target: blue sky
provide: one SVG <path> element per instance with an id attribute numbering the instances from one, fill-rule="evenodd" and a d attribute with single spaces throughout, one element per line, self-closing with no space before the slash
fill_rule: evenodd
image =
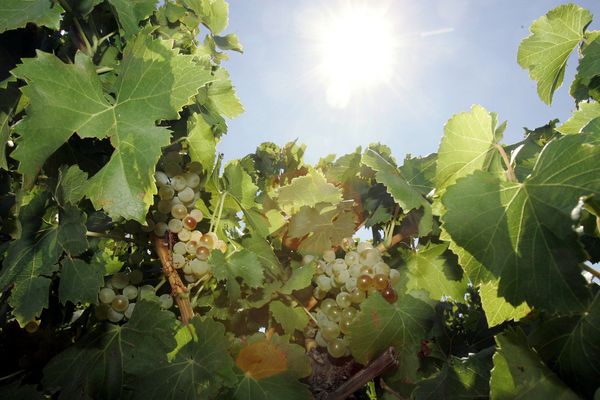
<path id="1" fill-rule="evenodd" d="M 509 120 L 504 142 L 511 143 L 522 137 L 524 127 L 533 128 L 543 125 L 553 118 L 566 119 L 574 108 L 566 84 L 557 92 L 552 107 L 546 105 L 537 97 L 535 84 L 516 62 L 517 49 L 532 21 L 563 2 L 554 0 L 491 0 L 351 1 L 353 5 L 369 4 L 380 11 L 391 26 L 396 44 L 392 52 L 393 68 L 387 83 L 380 83 L 367 90 L 353 94 L 344 108 L 332 107 L 327 99 L 327 79 L 316 70 L 324 55 L 314 50 L 324 38 L 315 29 L 329 26 L 330 16 L 339 15 L 350 2 L 333 0 L 264 0 L 258 1 L 230 0 L 230 31 L 238 34 L 245 48 L 244 55 L 235 54 L 225 63 L 247 112 L 229 123 L 229 131 L 217 148 L 229 159 L 238 158 L 253 151 L 260 142 L 271 141 L 281 145 L 295 138 L 308 145 L 305 159 L 311 163 L 330 153 L 344 154 L 372 142 L 382 142 L 390 146 L 399 161 L 407 154 L 425 155 L 436 151 L 446 122 L 453 114 L 467 110 L 476 103 L 498 113 L 501 120 Z M 356 46 L 348 56 L 365 65 L 363 60 L 377 60 L 391 55 L 373 52 L 371 46 Z M 589 29 L 600 29 L 600 2 L 596 0 L 577 1 L 598 18 Z M 569 83 L 573 76 L 575 63 L 571 59 L 565 81 Z M 360 36 L 381 43 L 373 33 L 365 31 Z M 370 68 L 364 68 L 365 79 L 370 78 Z"/>

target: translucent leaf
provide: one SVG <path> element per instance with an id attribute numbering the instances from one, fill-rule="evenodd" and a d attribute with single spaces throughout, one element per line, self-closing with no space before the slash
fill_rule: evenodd
<path id="1" fill-rule="evenodd" d="M 139 22 L 144 19 L 148 18 L 154 11 L 158 0 L 109 0 L 110 4 L 116 9 L 119 23 L 125 32 L 125 37 L 129 38 L 140 31 Z"/>
<path id="2" fill-rule="evenodd" d="M 598 135 L 587 135 L 567 136 L 549 143 L 542 152 L 530 177 L 522 183 L 504 182 L 491 174 L 479 172 L 462 179 L 449 189 L 443 199 L 447 211 L 443 218 L 444 228 L 458 245 L 463 247 L 496 276 L 500 277 L 498 294 L 515 306 L 525 301 L 530 305 L 550 310 L 570 312 L 583 309 L 589 296 L 578 264 L 582 257 L 571 226 L 570 212 L 580 196 L 600 193 L 599 166 L 597 162 L 600 152 Z"/>
<path id="3" fill-rule="evenodd" d="M 0 4 L 0 33 L 5 31 L 23 27 L 29 22 L 41 26 L 45 26 L 52 29 L 58 29 L 60 24 L 61 14 L 64 10 L 55 2 L 51 0 L 3 0 Z"/>
<path id="4" fill-rule="evenodd" d="M 409 154 L 405 159 L 403 164 L 400 168 L 400 172 L 406 179 L 409 184 L 423 195 L 429 194 L 435 185 L 434 183 L 436 171 L 437 158 L 437 154 L 431 154 L 425 157 L 411 157 Z"/>
<path id="5" fill-rule="evenodd" d="M 231 50 L 243 53 L 243 47 L 236 34 L 229 34 L 225 36 L 214 36 L 213 39 L 215 43 L 220 49 L 225 50 Z"/>
<path id="6" fill-rule="evenodd" d="M 290 294 L 294 291 L 303 289 L 311 285 L 313 277 L 315 273 L 315 268 L 313 264 L 308 264 L 296 268 L 292 268 L 291 276 L 286 280 L 283 286 L 278 292 L 285 294 Z"/>
<path id="7" fill-rule="evenodd" d="M 225 387 L 232 387 L 236 382 L 236 377 L 234 372 L 235 364 L 229 353 L 229 341 L 225 334 L 225 329 L 223 325 L 210 319 L 201 320 L 200 317 L 194 317 L 191 322 L 194 328 L 196 339 L 184 345 L 170 362 L 166 362 L 166 357 L 157 363 L 148 363 L 140 373 L 133 386 L 135 399 L 154 400 L 162 400 L 172 398 L 176 398 L 180 400 L 193 400 L 201 398 L 214 398 Z"/>
<path id="8" fill-rule="evenodd" d="M 581 102 L 578 107 L 579 107 L 567 121 L 556 129 L 558 131 L 563 134 L 578 134 L 593 120 L 600 117 L 600 103 L 585 103 Z"/>
<path id="9" fill-rule="evenodd" d="M 483 309 L 484 309 L 487 322 L 489 327 L 492 327 L 511 320 L 518 321 L 530 313 L 531 309 L 526 302 L 521 303 L 519 306 L 515 307 L 506 301 L 503 297 L 498 295 L 498 281 L 490 281 L 480 285 L 479 292 Z"/>
<path id="10" fill-rule="evenodd" d="M 585 28 L 592 21 L 592 16 L 589 11 L 575 4 L 564 4 L 550 11 L 545 15 L 534 21 L 530 28 L 531 35 L 524 39 L 519 46 L 518 55 L 518 62 L 521 67 L 529 70 L 530 77 L 537 82 L 538 94 L 541 100 L 547 104 L 551 104 L 554 91 L 561 86 L 564 76 L 567 60 L 572 52 L 583 38 Z"/>
<path id="11" fill-rule="evenodd" d="M 212 171 L 215 158 L 216 144 L 216 140 L 211 127 L 201 114 L 195 113 L 188 119 L 188 133 L 186 140 L 189 146 L 189 154 L 192 161 L 196 161 L 200 163 L 205 171 L 209 172 Z"/>
<path id="12" fill-rule="evenodd" d="M 225 69 L 219 68 L 214 73 L 215 80 L 208 88 L 207 94 L 210 108 L 215 109 L 218 113 L 226 116 L 230 118 L 235 118 L 244 112 L 244 109 L 229 78 L 229 74 Z"/>
<path id="13" fill-rule="evenodd" d="M 229 5 L 223 0 L 184 0 L 185 5 L 192 9 L 198 17 L 200 17 L 204 25 L 206 25 L 215 35 L 220 33 L 228 26 L 228 21 Z"/>
<path id="14" fill-rule="evenodd" d="M 308 316 L 302 308 L 288 306 L 280 301 L 272 301 L 269 306 L 269 309 L 274 319 L 283 327 L 284 333 L 292 335 L 294 334 L 296 330 L 302 332 L 308 323 Z"/>
<path id="15" fill-rule="evenodd" d="M 249 287 L 256 288 L 262 286 L 264 279 L 264 268 L 255 254 L 243 248 L 242 250 L 234 253 L 227 258 L 220 251 L 212 251 L 209 262 L 213 265 L 213 273 L 216 279 L 222 281 L 226 280 L 230 299 L 234 300 L 239 299 L 240 293 L 240 286 L 236 278 L 240 278 L 242 283 Z"/>
<path id="16" fill-rule="evenodd" d="M 325 203 L 338 204 L 342 198 L 342 190 L 327 182 L 322 174 L 312 169 L 307 175 L 294 178 L 289 185 L 283 186 L 279 189 L 277 198 L 280 208 L 289 214 L 297 213 L 303 206 L 313 207 L 319 203 Z"/>
<path id="17" fill-rule="evenodd" d="M 175 316 L 167 311 L 161 311 L 158 304 L 142 301 L 137 303 L 131 319 L 123 326 L 106 323 L 91 331 L 75 344 L 52 359 L 44 369 L 44 387 L 55 390 L 60 390 L 60 399 L 84 398 L 105 399 L 125 398 L 129 396 L 130 380 L 152 368 L 167 363 L 166 354 L 176 345 L 173 337 L 175 325 Z M 152 384 L 150 390 L 156 390 L 164 386 Z"/>
<path id="18" fill-rule="evenodd" d="M 236 358 L 236 365 L 243 371 L 245 375 L 251 377 L 255 380 L 261 380 L 286 371 L 288 366 L 286 354 L 277 348 L 278 347 L 266 340 L 258 342 L 252 343 L 242 348 Z"/>
<path id="19" fill-rule="evenodd" d="M 529 347 L 527 340 L 522 331 L 509 329 L 496 337 L 497 351 L 493 358 L 494 367 L 491 374 L 490 387 L 490 399 L 497 400 L 521 398 L 536 399 L 562 399 L 567 400 L 580 398 L 561 382 L 547 366 L 542 363 L 537 353 Z"/>
<path id="20" fill-rule="evenodd" d="M 105 270 L 103 265 L 98 263 L 93 262 L 89 264 L 82 260 L 65 258 L 62 262 L 61 276 L 59 288 L 59 300 L 64 304 L 69 301 L 75 304 L 79 303 L 84 304 L 88 303 L 93 304 L 98 304 L 98 292 L 104 283 L 104 274 Z"/>
<path id="21" fill-rule="evenodd" d="M 155 126 L 158 120 L 176 119 L 182 106 L 189 103 L 199 89 L 213 79 L 209 71 L 202 69 L 195 64 L 191 55 L 183 55 L 172 49 L 173 41 L 154 40 L 145 30 L 126 46 L 118 72 L 116 99 L 108 99 L 103 92 L 100 80 L 90 59 L 81 53 L 77 53 L 74 64 L 65 64 L 54 55 L 38 52 L 36 58 L 25 60 L 11 72 L 29 84 L 21 89 L 31 101 L 26 117 L 17 125 L 16 130 L 21 136 L 13 157 L 20 161 L 19 171 L 24 174 L 26 182 L 31 183 L 50 155 L 76 132 L 82 137 L 110 138 L 115 151 L 107 164 L 88 181 L 86 193 L 96 208 L 103 208 L 112 216 L 143 221 L 155 190 L 153 171 L 161 152 L 161 147 L 169 143 L 169 133 L 166 128 Z"/>

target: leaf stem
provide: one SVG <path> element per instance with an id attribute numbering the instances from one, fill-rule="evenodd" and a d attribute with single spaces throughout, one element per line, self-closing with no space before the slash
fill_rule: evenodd
<path id="1" fill-rule="evenodd" d="M 509 180 L 509 181 L 513 182 L 517 182 L 517 180 L 515 174 L 508 157 L 504 149 L 500 144 L 496 143 L 494 145 L 500 154 L 507 169 L 506 173 Z"/>

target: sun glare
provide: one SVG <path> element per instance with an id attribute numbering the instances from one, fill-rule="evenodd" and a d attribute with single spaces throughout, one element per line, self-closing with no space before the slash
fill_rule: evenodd
<path id="1" fill-rule="evenodd" d="M 327 102 L 331 106 L 337 108 L 345 108 L 355 97 L 389 83 L 393 76 L 397 44 L 393 24 L 386 8 L 372 4 L 346 4 L 340 9 L 331 12 L 316 24 L 316 34 L 319 59 L 317 68 L 320 78 L 326 89 Z"/>

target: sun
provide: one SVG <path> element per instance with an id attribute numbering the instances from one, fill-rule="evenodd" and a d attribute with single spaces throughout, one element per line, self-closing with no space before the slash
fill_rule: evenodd
<path id="1" fill-rule="evenodd" d="M 334 108 L 345 108 L 356 97 L 390 83 L 395 70 L 397 44 L 393 21 L 387 8 L 376 4 L 350 3 L 335 10 L 331 9 L 314 24 L 317 52 L 317 70 L 321 83 L 325 85 L 327 103 Z"/>

